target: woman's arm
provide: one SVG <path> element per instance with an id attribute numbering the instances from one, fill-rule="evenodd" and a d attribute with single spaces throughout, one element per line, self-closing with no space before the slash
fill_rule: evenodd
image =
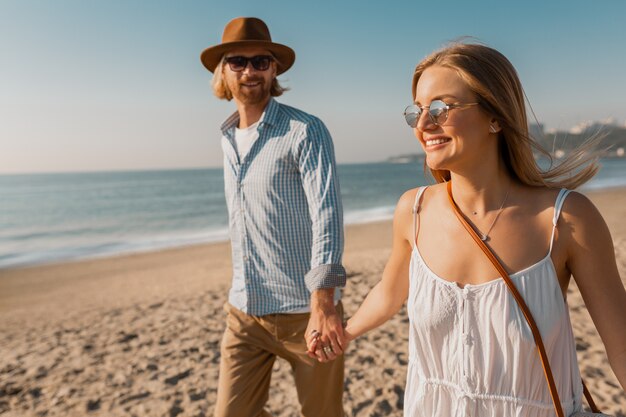
<path id="1" fill-rule="evenodd" d="M 393 235 L 392 252 L 383 272 L 382 279 L 371 290 L 353 317 L 348 320 L 345 331 L 347 339 L 352 340 L 366 332 L 384 323 L 399 311 L 407 298 L 409 287 L 409 266 L 412 248 L 413 220 L 412 208 L 417 190 L 409 190 L 401 197 L 396 207 L 393 223 Z"/>
<path id="2" fill-rule="evenodd" d="M 610 365 L 623 388 L 626 389 L 626 292 L 618 271 L 612 239 L 606 223 L 594 205 L 583 195 L 573 192 L 566 200 L 563 211 L 563 216 L 568 243 L 567 265 L 579 288 L 586 306 L 605 346 Z"/>

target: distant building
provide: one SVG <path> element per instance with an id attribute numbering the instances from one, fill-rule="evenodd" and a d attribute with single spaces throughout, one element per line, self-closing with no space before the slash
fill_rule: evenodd
<path id="1" fill-rule="evenodd" d="M 529 125 L 529 133 L 531 137 L 537 140 L 539 140 L 543 138 L 544 134 L 544 125 L 540 123 L 538 124 L 532 123 L 530 124 Z"/>

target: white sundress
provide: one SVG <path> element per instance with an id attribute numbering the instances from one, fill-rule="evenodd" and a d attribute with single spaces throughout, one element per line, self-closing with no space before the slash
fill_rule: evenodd
<path id="1" fill-rule="evenodd" d="M 415 233 L 410 268 L 410 285 L 407 306 L 410 322 L 409 345 L 409 362 L 404 404 L 404 416 L 487 417 L 555 417 L 554 408 L 531 331 L 522 313 L 502 278 L 477 285 L 466 284 L 463 288 L 438 276 L 426 265 L 416 245 L 417 237 Z M 542 337 L 565 415 L 581 410 L 582 384 L 577 362 L 574 339 L 567 305 L 563 297 L 551 256 L 556 226 L 564 200 L 569 191 L 561 190 L 555 204 L 552 235 L 548 254 L 535 264 L 510 276 L 532 313 Z M 416 223 L 420 199 L 425 187 L 417 192 L 414 210 Z"/>

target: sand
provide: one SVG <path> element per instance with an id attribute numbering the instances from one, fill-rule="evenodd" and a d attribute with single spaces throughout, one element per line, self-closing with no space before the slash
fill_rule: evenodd
<path id="1" fill-rule="evenodd" d="M 230 282 L 230 249 L 228 243 L 217 243 L 148 253 L 21 269 L 0 271 L 0 416 L 212 416 L 216 394 L 220 341 L 224 326 L 223 306 Z M 404 309 L 389 322 L 352 343 L 347 354 L 344 408 L 347 416 L 401 416 L 407 361 L 408 320 Z M 386 221 L 347 227 L 344 263 L 350 276 L 344 299 L 347 315 L 352 314 L 370 289 L 379 279 L 390 250 L 391 224 Z M 626 396 L 609 367 L 603 347 L 575 285 L 568 296 L 576 337 L 581 370 L 598 404 L 613 415 L 626 416 Z M 626 189 L 588 193 L 604 216 L 612 232 L 621 276 L 626 283 Z M 298 405 L 288 363 L 278 359 L 273 375 L 268 408 L 275 416 L 298 416 Z"/>

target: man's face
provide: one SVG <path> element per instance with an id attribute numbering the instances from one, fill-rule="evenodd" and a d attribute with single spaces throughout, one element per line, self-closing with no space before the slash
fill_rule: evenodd
<path id="1" fill-rule="evenodd" d="M 226 61 L 223 67 L 223 77 L 235 100 L 243 104 L 249 105 L 264 104 L 269 100 L 271 87 L 272 82 L 276 76 L 276 63 L 272 60 L 267 70 L 258 70 L 254 68 L 251 62 L 248 62 L 245 68 L 240 71 L 233 71 Z M 225 58 L 234 57 L 244 57 L 249 58 L 257 56 L 271 56 L 270 52 L 262 48 L 254 47 L 250 48 L 237 48 L 230 51 L 225 54 Z"/>

